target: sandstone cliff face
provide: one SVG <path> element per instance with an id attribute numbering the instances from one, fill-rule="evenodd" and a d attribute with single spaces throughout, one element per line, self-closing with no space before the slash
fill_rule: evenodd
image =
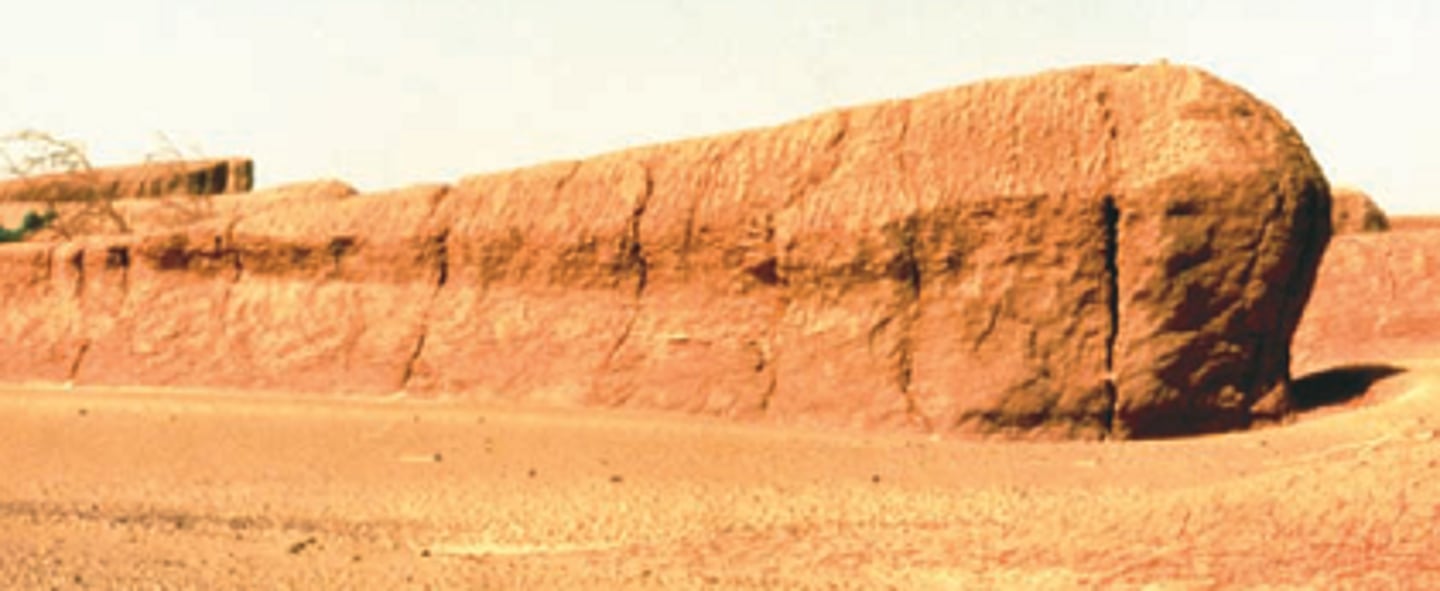
<path id="1" fill-rule="evenodd" d="M 4 348 L 23 357 L 0 362 L 0 379 L 73 379 L 98 383 L 193 384 L 371 393 L 396 391 L 532 405 L 617 406 L 810 423 L 1067 437 L 1162 436 L 1229 428 L 1282 409 L 1289 378 L 1288 345 L 1330 230 L 1329 189 L 1296 132 L 1269 107 L 1200 70 L 1162 66 L 1085 68 L 978 84 L 915 98 L 827 113 L 791 124 L 462 179 L 458 184 L 328 200 L 297 200 L 260 214 L 132 239 L 2 250 L 6 334 L 28 335 Z"/>

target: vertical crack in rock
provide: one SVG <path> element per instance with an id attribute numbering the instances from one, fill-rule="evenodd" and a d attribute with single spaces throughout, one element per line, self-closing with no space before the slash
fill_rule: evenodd
<path id="1" fill-rule="evenodd" d="M 223 234 L 223 242 L 227 247 L 232 260 L 231 260 L 234 273 L 231 284 L 239 282 L 244 272 L 244 265 L 242 259 L 242 252 L 238 242 L 235 238 L 235 231 L 244 216 L 236 214 L 227 224 Z M 222 238 L 217 237 L 217 244 Z"/>
<path id="2" fill-rule="evenodd" d="M 420 332 L 404 366 L 402 376 L 400 380 L 400 390 L 405 390 L 409 384 L 414 375 L 415 366 L 423 352 L 428 332 L 428 326 L 423 323 Z"/>
<path id="3" fill-rule="evenodd" d="M 1118 395 L 1116 379 L 1115 352 L 1120 332 L 1119 275 L 1118 260 L 1120 211 L 1113 196 L 1107 194 L 1101 201 L 1101 209 L 1104 237 L 1103 251 L 1105 276 L 1104 297 L 1108 310 L 1108 329 L 1105 340 L 1105 354 L 1104 363 L 1105 377 L 1104 388 L 1107 399 L 1105 415 L 1101 417 L 1103 428 L 1107 434 L 1113 432 L 1115 418 L 1118 410 Z"/>
<path id="4" fill-rule="evenodd" d="M 122 298 L 128 295 L 129 287 L 129 270 L 131 262 L 130 251 L 128 246 L 112 246 L 108 247 L 106 252 L 105 269 L 118 269 L 121 274 L 121 286 Z"/>
<path id="5" fill-rule="evenodd" d="M 784 274 L 784 268 L 780 260 L 780 247 L 776 240 L 777 235 L 774 214 L 765 216 L 765 236 L 763 247 L 766 251 L 768 265 L 761 269 L 763 276 L 759 277 L 766 286 L 775 288 L 779 291 L 766 328 L 765 341 L 760 345 L 761 361 L 757 366 L 757 372 L 765 372 L 766 382 L 759 403 L 761 415 L 768 411 L 778 390 L 778 359 L 781 354 L 778 350 L 780 329 L 790 305 L 789 283 Z"/>
<path id="6" fill-rule="evenodd" d="M 433 238 L 433 245 L 435 256 L 437 260 L 436 264 L 437 268 L 436 291 L 445 286 L 448 281 L 449 271 L 449 263 L 448 240 L 449 230 L 447 229 L 442 231 L 439 235 Z"/>
<path id="7" fill-rule="evenodd" d="M 1121 215 L 1114 191 L 1121 173 L 1117 156 L 1119 129 L 1110 100 L 1110 89 L 1108 83 L 1096 93 L 1096 101 L 1101 111 L 1101 124 L 1104 135 L 1102 139 L 1101 166 L 1105 176 L 1102 191 L 1106 192 L 1101 201 L 1101 220 L 1103 236 L 1104 291 L 1103 296 L 1108 313 L 1108 328 L 1105 339 L 1103 389 L 1105 398 L 1103 415 L 1099 417 L 1103 432 L 1102 437 L 1110 437 L 1114 434 L 1120 404 L 1116 364 L 1116 350 L 1119 342 L 1121 297 L 1119 275 L 1119 226 Z"/>
<path id="8" fill-rule="evenodd" d="M 637 324 L 648 279 L 649 264 L 642 246 L 642 222 L 654 190 L 655 183 L 650 163 L 641 163 L 644 175 L 643 190 L 635 199 L 624 235 L 621 240 L 620 253 L 615 270 L 617 275 L 634 274 L 636 282 L 633 294 L 632 309 L 620 333 L 610 348 L 599 370 L 601 374 L 608 373 L 614 361 L 628 340 Z M 615 406 L 624 406 L 632 394 L 626 394 L 610 403 Z"/>
<path id="9" fill-rule="evenodd" d="M 643 217 L 647 209 L 654 190 L 654 181 L 650 167 L 645 164 L 644 169 L 644 189 L 633 208 L 629 224 L 625 260 L 625 265 L 636 273 L 636 280 L 635 297 L 638 302 L 644 293 L 648 278 L 649 263 L 645 256 L 642 245 L 642 227 Z"/>
<path id="10" fill-rule="evenodd" d="M 765 385 L 758 403 L 758 409 L 762 415 L 768 411 L 776 392 L 778 384 L 778 373 L 774 356 L 774 346 L 780 318 L 783 314 L 784 304 L 777 305 L 777 310 L 767 328 L 766 342 L 755 344 L 757 351 L 757 360 L 755 371 L 764 375 L 765 379 Z"/>
<path id="11" fill-rule="evenodd" d="M 83 299 L 85 292 L 84 248 L 76 249 L 75 255 L 71 256 L 68 262 L 70 264 L 75 275 L 75 284 L 73 288 L 73 296 L 77 301 L 77 307 Z"/>
<path id="12" fill-rule="evenodd" d="M 227 262 L 233 273 L 225 283 L 220 295 L 218 310 L 222 326 L 226 324 L 223 320 L 231 299 L 234 284 L 239 281 L 241 271 L 238 250 L 233 243 L 228 240 L 226 236 L 216 235 L 213 239 L 213 251 L 210 255 L 219 276 L 224 276 L 218 269 L 223 269 Z"/>
<path id="13" fill-rule="evenodd" d="M 354 236 L 334 236 L 329 242 L 326 250 L 331 259 L 331 267 L 330 274 L 332 278 L 337 278 L 341 276 L 342 259 L 352 251 L 356 245 L 357 241 Z"/>
<path id="14" fill-rule="evenodd" d="M 888 324 L 893 324 L 898 334 L 891 355 L 894 360 L 894 379 L 904 400 L 906 417 L 917 422 L 927 431 L 932 429 L 931 421 L 921 411 L 911 387 L 914 380 L 914 332 L 918 329 L 920 299 L 923 282 L 918 253 L 919 229 L 920 222 L 917 214 L 912 214 L 890 229 L 891 238 L 897 247 L 897 254 L 887 265 L 887 276 L 896 283 L 893 307 L 889 316 L 875 327 L 881 330 Z"/>
<path id="15" fill-rule="evenodd" d="M 451 229 L 447 227 L 430 237 L 425 249 L 425 255 L 434 261 L 435 276 L 434 285 L 427 302 L 421 311 L 417 337 L 404 364 L 398 388 L 402 392 L 408 390 L 415 375 L 416 366 L 424 352 L 427 341 L 431 318 L 442 290 L 448 282 L 450 272 L 448 239 Z M 441 202 L 448 197 L 451 187 L 445 186 L 436 195 L 427 216 L 427 221 L 422 227 L 430 227 L 429 220 L 434 218 Z"/>
<path id="16" fill-rule="evenodd" d="M 1006 300 L 1002 299 L 994 305 L 990 307 L 990 312 L 986 324 L 973 340 L 971 346 L 971 353 L 978 353 L 980 349 L 984 344 L 993 334 L 998 325 L 998 321 L 1003 311 Z"/>
<path id="17" fill-rule="evenodd" d="M 448 228 L 430 239 L 429 254 L 434 259 L 436 277 L 434 288 L 430 294 L 429 301 L 422 311 L 420 324 L 416 340 L 406 361 L 399 384 L 401 390 L 408 388 L 415 371 L 415 366 L 423 353 L 428 334 L 431 314 L 442 290 L 448 281 L 449 270 L 448 235 Z"/>
<path id="18" fill-rule="evenodd" d="M 77 378 L 84 361 L 91 347 L 91 343 L 89 339 L 85 339 L 80 344 L 73 358 L 69 369 L 67 378 L 69 382 L 73 383 Z"/>

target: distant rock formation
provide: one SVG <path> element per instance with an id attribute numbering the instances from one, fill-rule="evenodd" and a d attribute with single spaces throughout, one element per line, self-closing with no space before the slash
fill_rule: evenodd
<path id="1" fill-rule="evenodd" d="M 184 161 L 160 161 L 136 165 L 99 168 L 90 171 L 65 174 L 48 174 L 0 181 L 0 203 L 12 201 L 43 202 L 83 201 L 98 198 L 109 199 L 179 195 L 209 195 L 250 191 L 253 183 L 253 162 L 247 158 Z"/>
<path id="2" fill-rule="evenodd" d="M 398 191 L 319 201 L 295 200 L 174 231 L 127 238 L 0 248 L 0 322 L 9 337 L 0 348 L 0 378 L 381 393 L 398 391 L 538 406 L 630 407 L 836 426 L 870 426 L 1031 437 L 1155 437 L 1222 430 L 1283 412 L 1289 383 L 1289 344 L 1331 230 L 1329 187 L 1297 133 L 1276 111 L 1240 90 L 1192 67 L 1089 67 L 981 83 L 914 98 L 830 112 L 786 125 L 654 146 Z"/>
<path id="3" fill-rule="evenodd" d="M 1357 233 L 1337 237 L 1329 248 L 1318 275 L 1316 295 L 1306 309 L 1294 343 L 1296 372 L 1307 373 L 1349 364 L 1372 364 L 1410 358 L 1440 358 L 1440 280 L 1440 224 L 1419 228 L 1380 233 Z"/>
<path id="4" fill-rule="evenodd" d="M 1357 188 L 1343 186 L 1332 189 L 1333 211 L 1333 227 L 1336 235 L 1352 233 L 1385 231 L 1390 229 L 1390 223 L 1385 213 L 1368 194 Z"/>

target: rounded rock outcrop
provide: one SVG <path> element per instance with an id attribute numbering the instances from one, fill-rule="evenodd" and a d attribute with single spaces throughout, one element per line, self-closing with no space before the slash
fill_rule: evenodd
<path id="1" fill-rule="evenodd" d="M 57 375 L 94 383 L 202 383 L 222 386 L 433 395 L 537 406 L 628 407 L 833 426 L 869 426 L 1030 437 L 1160 437 L 1238 428 L 1285 411 L 1289 382 L 1289 345 L 1332 228 L 1329 187 L 1299 135 L 1271 106 L 1201 70 L 1163 65 L 1084 67 L 979 83 L 912 98 L 832 111 L 780 126 L 677 142 L 461 179 L 457 184 L 346 198 L 333 204 L 290 202 L 229 224 L 99 243 L 0 250 L 6 323 L 25 338 L 5 343 L 0 379 Z"/>

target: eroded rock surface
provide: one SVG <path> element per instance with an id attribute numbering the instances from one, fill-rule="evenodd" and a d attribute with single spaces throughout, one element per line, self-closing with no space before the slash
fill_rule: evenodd
<path id="1" fill-rule="evenodd" d="M 299 388 L 331 392 L 410 392 L 537 405 L 617 406 L 818 424 L 904 427 L 936 431 L 1072 437 L 1165 436 L 1235 427 L 1283 410 L 1289 379 L 1289 343 L 1330 231 L 1330 190 L 1299 136 L 1272 108 L 1195 68 L 1096 66 L 976 84 L 914 98 L 830 112 L 782 126 L 642 148 L 393 192 L 328 201 L 298 200 L 237 221 L 127 239 L 2 249 L 5 333 L 27 335 L 6 343 L 0 379 Z"/>

